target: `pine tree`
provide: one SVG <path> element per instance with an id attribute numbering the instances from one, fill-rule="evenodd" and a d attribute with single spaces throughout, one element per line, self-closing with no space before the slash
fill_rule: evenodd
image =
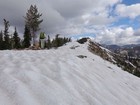
<path id="1" fill-rule="evenodd" d="M 68 42 L 72 41 L 70 40 L 72 39 L 68 38 L 63 37 L 65 38 L 59 37 L 59 35 L 58 33 L 55 37 L 55 39 L 53 39 L 52 43 L 52 47 L 56 48 L 61 46 Z"/>
<path id="2" fill-rule="evenodd" d="M 54 37 L 56 38 L 52 40 L 52 47 L 56 48 L 59 47 L 59 34 L 58 34 Z"/>
<path id="3" fill-rule="evenodd" d="M 51 42 L 49 34 L 48 37 L 46 44 L 46 48 L 50 49 L 51 47 Z"/>
<path id="4" fill-rule="evenodd" d="M 8 31 L 10 26 L 9 21 L 8 22 L 5 18 L 4 20 L 4 49 L 10 49 L 11 45 L 10 47 L 10 40 L 8 32 L 9 33 Z"/>
<path id="5" fill-rule="evenodd" d="M 55 38 L 56 47 L 59 47 L 60 45 L 59 34 L 57 34 Z"/>
<path id="6" fill-rule="evenodd" d="M 0 35 L 0 50 L 3 50 L 3 32 L 1 30 Z"/>
<path id="7" fill-rule="evenodd" d="M 30 31 L 29 29 L 26 24 L 25 26 L 24 33 L 24 37 L 23 44 L 24 48 L 28 48 L 31 44 L 30 45 L 31 37 Z"/>
<path id="8" fill-rule="evenodd" d="M 19 47 L 20 49 L 20 39 L 18 35 L 16 27 L 15 26 L 15 31 L 13 35 L 14 35 L 13 38 L 14 44 L 14 48 L 18 49 Z M 13 42 L 12 41 L 12 43 L 13 43 Z"/>
<path id="9" fill-rule="evenodd" d="M 43 14 L 38 13 L 38 9 L 35 4 L 34 6 L 32 5 L 31 5 L 29 10 L 27 11 L 25 19 L 25 22 L 29 29 L 30 29 L 33 43 L 35 45 L 36 32 L 40 29 L 39 27 L 40 23 L 44 20 L 39 20 L 42 15 Z"/>

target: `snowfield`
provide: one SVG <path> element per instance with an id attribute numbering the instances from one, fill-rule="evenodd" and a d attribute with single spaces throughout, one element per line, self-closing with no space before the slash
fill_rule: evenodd
<path id="1" fill-rule="evenodd" d="M 118 67 L 89 52 L 87 49 L 87 44 L 82 45 L 75 42 L 73 42 L 57 49 L 32 51 L 34 50 L 12 51 L 0 51 L 0 105 L 140 105 L 140 79 L 122 70 Z M 87 56 L 83 58 L 76 57 L 80 55 Z M 75 49 L 71 48 L 76 45 Z"/>

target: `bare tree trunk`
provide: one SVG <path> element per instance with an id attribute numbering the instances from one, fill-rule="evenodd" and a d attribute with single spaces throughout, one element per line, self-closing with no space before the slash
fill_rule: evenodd
<path id="1" fill-rule="evenodd" d="M 35 37 L 33 35 L 33 44 L 35 47 L 36 44 Z"/>
<path id="2" fill-rule="evenodd" d="M 33 33 L 33 45 L 36 46 L 36 34 L 34 30 Z"/>
<path id="3" fill-rule="evenodd" d="M 30 42 L 32 47 L 33 45 L 33 37 L 31 37 L 31 41 Z"/>

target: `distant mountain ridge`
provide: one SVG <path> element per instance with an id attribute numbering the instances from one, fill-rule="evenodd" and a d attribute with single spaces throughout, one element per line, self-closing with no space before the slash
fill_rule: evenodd
<path id="1" fill-rule="evenodd" d="M 120 53 L 121 51 L 125 51 L 124 50 L 128 52 L 128 56 L 135 57 L 136 57 L 140 58 L 140 44 L 132 44 L 128 45 L 124 45 L 122 46 L 116 45 L 101 45 L 104 47 L 110 50 L 115 53 Z"/>

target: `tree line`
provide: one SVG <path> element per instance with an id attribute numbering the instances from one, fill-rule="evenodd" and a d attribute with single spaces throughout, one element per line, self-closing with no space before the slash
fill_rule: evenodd
<path id="1" fill-rule="evenodd" d="M 3 32 L 1 29 L 0 34 L 0 50 L 4 50 L 9 49 L 7 50 L 14 49 L 20 49 L 29 48 L 31 46 L 36 46 L 36 45 L 39 41 L 39 45 L 41 48 L 42 40 L 43 39 L 44 39 L 43 42 L 43 48 L 47 48 L 49 49 L 53 47 L 57 48 L 58 47 L 59 47 L 68 42 L 72 40 L 69 38 L 63 37 L 59 37 L 59 35 L 58 33 L 52 41 L 50 38 L 50 36 L 45 36 L 43 37 L 41 36 L 45 34 L 41 32 L 40 35 L 40 39 L 37 43 L 36 40 L 37 36 L 36 32 L 40 30 L 39 24 L 40 25 L 43 21 L 44 20 L 39 18 L 43 15 L 42 14 L 38 12 L 38 7 L 37 9 L 36 5 L 31 5 L 29 9 L 29 11 L 28 9 L 25 18 L 24 16 L 25 21 L 25 25 L 24 30 L 23 39 L 20 38 L 18 32 L 17 33 L 17 28 L 15 27 L 14 33 L 10 34 L 9 32 L 10 22 L 5 19 L 3 19 L 4 28 Z M 46 39 L 48 40 L 45 40 Z"/>
<path id="2" fill-rule="evenodd" d="M 15 26 L 15 30 L 14 33 L 10 35 L 9 32 L 9 28 L 10 26 L 9 21 L 8 21 L 5 19 L 3 19 L 4 23 L 4 31 L 1 31 L 0 34 L 0 50 L 11 49 L 15 49 L 13 48 L 17 49 L 21 48 L 21 40 L 19 36 L 18 37 L 18 33 L 16 28 Z"/>

